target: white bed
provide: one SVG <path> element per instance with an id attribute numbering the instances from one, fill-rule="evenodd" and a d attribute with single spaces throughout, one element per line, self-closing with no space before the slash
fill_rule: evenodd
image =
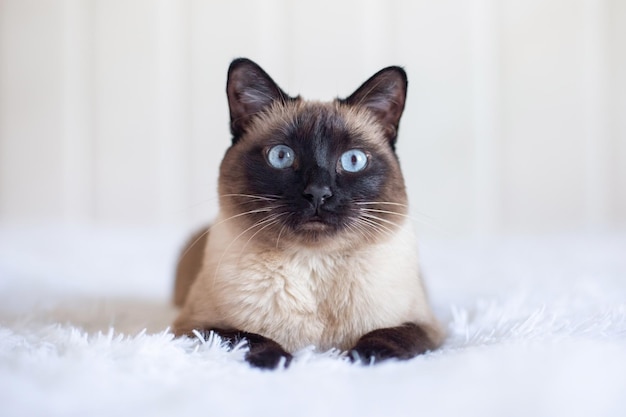
<path id="1" fill-rule="evenodd" d="M 349 364 L 335 352 L 300 351 L 289 369 L 269 373 L 250 368 L 243 360 L 243 350 L 228 352 L 214 341 L 174 340 L 167 329 L 176 311 L 168 304 L 174 260 L 185 233 L 170 230 L 70 229 L 61 227 L 19 228 L 6 226 L 0 229 L 0 415 L 7 416 L 241 415 L 340 416 L 626 416 L 626 235 L 525 237 L 478 240 L 422 240 L 421 257 L 431 300 L 450 334 L 443 348 L 407 362 L 390 362 L 371 367 Z"/>

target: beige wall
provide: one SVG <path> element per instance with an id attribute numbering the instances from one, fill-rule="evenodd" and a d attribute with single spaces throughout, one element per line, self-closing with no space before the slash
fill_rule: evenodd
<path id="1" fill-rule="evenodd" d="M 288 1 L 16 0 L 0 0 L 0 222 L 5 223 L 196 224 L 210 219 L 216 209 L 215 196 L 217 165 L 229 142 L 224 80 L 228 63 L 234 57 L 247 56 L 259 62 L 288 92 L 322 100 L 349 93 L 378 69 L 395 63 L 406 67 L 410 82 L 408 104 L 401 128 L 399 150 L 415 214 L 423 233 L 527 233 L 609 230 L 626 227 L 626 2 L 619 0 L 503 0 Z"/>

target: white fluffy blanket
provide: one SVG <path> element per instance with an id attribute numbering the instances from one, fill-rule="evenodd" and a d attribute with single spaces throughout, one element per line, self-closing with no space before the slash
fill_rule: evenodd
<path id="1" fill-rule="evenodd" d="M 156 416 L 160 415 L 271 416 L 626 416 L 626 235 L 502 239 L 485 241 L 422 241 L 421 257 L 435 310 L 450 333 L 442 349 L 407 362 L 390 362 L 371 367 L 349 364 L 335 352 L 299 351 L 290 369 L 272 372 L 253 370 L 243 361 L 244 347 L 229 353 L 215 340 L 174 340 L 167 328 L 175 313 L 168 303 L 174 259 L 184 236 L 176 231 L 28 229 L 0 228 L 0 416 Z"/>

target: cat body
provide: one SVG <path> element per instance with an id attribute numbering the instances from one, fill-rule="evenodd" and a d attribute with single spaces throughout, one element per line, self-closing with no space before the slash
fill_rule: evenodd
<path id="1" fill-rule="evenodd" d="M 183 308 L 173 327 L 176 335 L 191 334 L 194 330 L 213 331 L 234 342 L 245 337 L 250 345 L 249 362 L 260 367 L 275 367 L 281 358 L 291 359 L 290 353 L 312 344 L 320 350 L 335 348 L 349 351 L 354 358 L 366 359 L 408 358 L 438 346 L 443 335 L 430 308 L 420 276 L 415 235 L 407 216 L 407 200 L 404 182 L 395 151 L 395 142 L 406 93 L 406 75 L 399 67 L 389 67 L 376 74 L 347 99 L 324 103 L 307 101 L 287 96 L 260 67 L 245 58 L 232 62 L 227 85 L 233 141 L 221 164 L 219 182 L 220 214 L 209 230 L 194 237 L 180 258 L 177 277 L 176 300 Z"/>
<path id="2" fill-rule="evenodd" d="M 276 341 L 291 352 L 312 344 L 323 350 L 334 348 L 349 350 L 361 336 L 373 330 L 393 324 L 412 322 L 428 325 L 434 323 L 418 275 L 413 233 L 409 226 L 405 226 L 387 241 L 357 249 L 343 250 L 304 248 L 281 248 L 258 246 L 243 239 L 234 240 L 240 232 L 231 230 L 225 222 L 211 230 L 206 249 L 205 263 L 202 272 L 190 292 L 186 310 L 183 332 L 210 327 L 241 329 L 266 336 Z"/>

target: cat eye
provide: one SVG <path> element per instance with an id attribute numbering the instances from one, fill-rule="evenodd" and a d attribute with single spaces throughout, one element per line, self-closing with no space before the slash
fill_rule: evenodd
<path id="1" fill-rule="evenodd" d="M 342 169 L 348 172 L 358 172 L 362 170 L 366 167 L 368 160 L 367 154 L 360 150 L 356 149 L 352 149 L 342 154 L 339 161 Z"/>
<path id="2" fill-rule="evenodd" d="M 280 169 L 284 169 L 289 167 L 293 165 L 295 159 L 295 155 L 293 150 L 289 147 L 285 145 L 277 145 L 272 147 L 271 147 L 267 153 L 267 160 L 270 165 L 275 168 Z"/>

